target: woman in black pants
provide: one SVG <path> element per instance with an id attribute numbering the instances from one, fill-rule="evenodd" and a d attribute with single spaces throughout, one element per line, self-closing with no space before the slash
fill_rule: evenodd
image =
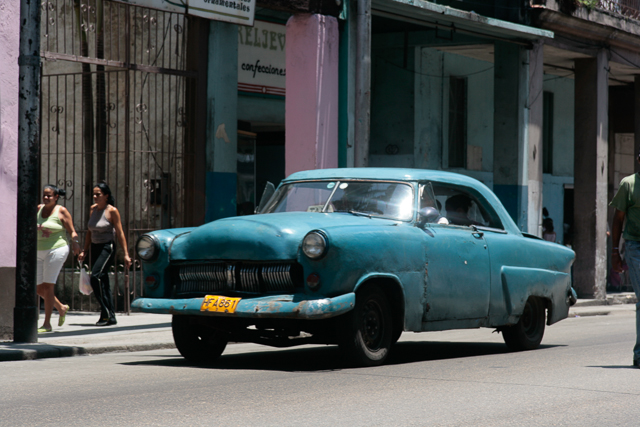
<path id="1" fill-rule="evenodd" d="M 100 318 L 96 325 L 101 326 L 113 325 L 117 323 L 115 315 L 108 274 L 109 268 L 113 265 L 115 257 L 115 240 L 117 239 L 124 252 L 125 271 L 129 269 L 131 263 L 118 209 L 114 205 L 114 200 L 110 188 L 104 183 L 98 183 L 93 190 L 93 199 L 94 203 L 91 207 L 88 229 L 85 240 L 84 250 L 79 254 L 78 259 L 82 262 L 90 248 L 91 272 L 91 284 L 95 295 L 101 307 L 101 313 Z"/>

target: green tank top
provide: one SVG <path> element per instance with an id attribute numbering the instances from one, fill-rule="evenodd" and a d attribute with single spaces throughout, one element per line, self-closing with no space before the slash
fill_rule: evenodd
<path id="1" fill-rule="evenodd" d="M 46 250 L 57 249 L 66 245 L 68 245 L 67 233 L 65 228 L 59 217 L 59 206 L 56 206 L 49 217 L 43 219 L 42 213 L 44 206 L 39 209 L 37 217 L 38 230 L 37 239 L 37 250 Z"/>

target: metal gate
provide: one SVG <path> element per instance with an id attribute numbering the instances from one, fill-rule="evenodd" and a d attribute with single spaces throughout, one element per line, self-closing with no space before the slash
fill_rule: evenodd
<path id="1" fill-rule="evenodd" d="M 119 247 L 111 279 L 117 311 L 128 311 L 130 300 L 142 294 L 142 278 L 134 247 L 139 235 L 149 230 L 184 226 L 185 181 L 184 176 L 185 164 L 193 160 L 193 155 L 185 148 L 186 112 L 192 109 L 186 103 L 185 89 L 196 73 L 186 71 L 186 45 L 188 18 L 182 15 L 107 0 L 52 0 L 42 2 L 41 55 L 43 59 L 41 94 L 41 185 L 51 183 L 67 190 L 67 196 L 61 202 L 71 213 L 80 238 L 84 242 L 93 186 L 104 179 L 110 187 L 121 215 L 129 252 L 135 264 L 127 276 L 123 270 L 123 253 Z M 95 299 L 78 293 L 78 268 L 71 255 L 55 289 L 58 297 L 78 310 L 97 310 Z"/>

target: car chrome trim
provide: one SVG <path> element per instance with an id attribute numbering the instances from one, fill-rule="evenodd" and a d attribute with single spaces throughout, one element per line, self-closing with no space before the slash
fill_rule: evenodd
<path id="1" fill-rule="evenodd" d="M 356 296 L 353 292 L 330 298 L 306 299 L 308 295 L 300 294 L 282 295 L 254 298 L 244 298 L 239 301 L 234 313 L 208 312 L 202 312 L 201 308 L 204 297 L 175 299 L 139 298 L 132 302 L 131 307 L 133 311 L 140 312 L 167 314 L 196 315 L 259 318 L 287 318 L 310 319 L 324 319 L 334 317 L 345 313 L 353 309 L 355 305 Z"/>
<path id="2" fill-rule="evenodd" d="M 502 234 L 508 234 L 508 232 L 506 230 L 494 228 L 492 227 L 482 226 L 478 226 L 474 225 L 473 228 L 475 228 L 477 230 Z"/>
<path id="3" fill-rule="evenodd" d="M 160 251 L 160 243 L 158 238 L 154 234 L 145 233 L 138 238 L 135 245 L 135 252 L 136 256 L 145 262 L 150 263 L 154 261 L 158 258 Z M 145 237 L 149 238 L 154 246 L 154 251 L 152 255 L 149 259 L 145 259 L 139 254 L 138 247 L 139 242 Z"/>
<path id="4" fill-rule="evenodd" d="M 173 276 L 174 290 L 176 296 L 226 292 L 236 292 L 256 294 L 274 292 L 292 292 L 296 287 L 303 288 L 302 267 L 293 261 L 285 262 L 219 261 L 211 262 L 185 263 L 176 263 L 169 267 Z"/>

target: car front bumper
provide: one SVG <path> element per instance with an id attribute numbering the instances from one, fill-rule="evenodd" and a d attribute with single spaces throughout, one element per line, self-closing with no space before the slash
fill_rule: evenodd
<path id="1" fill-rule="evenodd" d="M 355 307 L 355 293 L 348 293 L 333 298 L 307 299 L 309 295 L 282 295 L 252 298 L 244 298 L 239 301 L 234 313 L 226 313 L 205 311 L 201 310 L 204 298 L 172 299 L 140 298 L 133 301 L 131 307 L 133 311 L 138 312 L 169 314 L 255 318 L 289 318 L 315 320 L 333 317 L 346 313 Z"/>

